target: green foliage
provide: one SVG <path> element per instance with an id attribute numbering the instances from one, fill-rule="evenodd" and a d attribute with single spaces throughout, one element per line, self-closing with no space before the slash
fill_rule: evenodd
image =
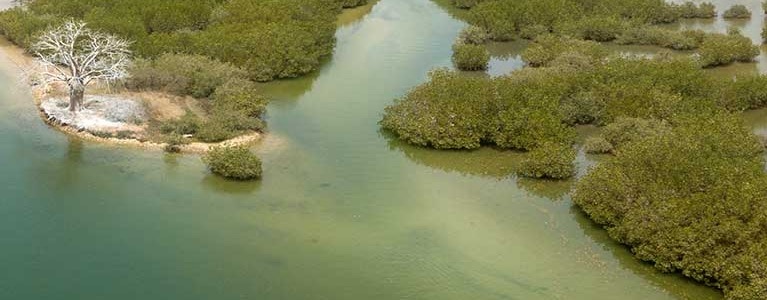
<path id="1" fill-rule="evenodd" d="M 473 44 L 478 45 L 485 44 L 490 38 L 489 32 L 483 28 L 476 26 L 468 26 L 460 32 L 456 43 L 461 44 Z"/>
<path id="2" fill-rule="evenodd" d="M 230 135 L 236 135 L 243 132 L 260 131 L 265 128 L 264 122 L 260 119 L 246 115 L 244 112 L 235 110 L 217 110 L 219 111 L 214 111 L 208 123 L 213 123 L 220 124 L 225 130 L 234 133 Z"/>
<path id="3" fill-rule="evenodd" d="M 604 108 L 597 111 L 602 114 L 593 116 L 597 124 L 608 124 L 620 117 L 628 117 L 667 120 L 681 113 L 691 113 L 710 110 L 715 106 L 715 101 L 712 97 L 719 91 L 714 79 L 703 71 L 695 61 L 686 58 L 674 59 L 629 59 L 613 59 L 593 70 L 588 87 L 591 96 L 604 101 Z"/>
<path id="4" fill-rule="evenodd" d="M 508 76 L 500 77 L 495 80 L 497 98 L 495 106 L 495 112 L 496 118 L 490 138 L 495 144 L 501 147 L 524 150 L 530 150 L 541 147 L 543 143 L 571 144 L 575 136 L 574 130 L 562 122 L 563 117 L 559 108 L 560 99 L 569 87 L 565 82 L 563 85 L 563 78 L 551 72 L 539 72 L 533 70 L 529 72 L 522 72 Z"/>
<path id="5" fill-rule="evenodd" d="M 214 111 L 235 111 L 240 112 L 246 116 L 258 118 L 266 111 L 267 100 L 259 94 L 255 83 L 248 80 L 238 78 L 234 78 L 217 87 L 212 97 Z"/>
<path id="6" fill-rule="evenodd" d="M 600 137 L 609 144 L 611 149 L 620 149 L 625 145 L 631 142 L 650 136 L 667 133 L 671 127 L 667 122 L 649 119 L 631 118 L 618 118 L 615 122 L 611 123 L 604 127 Z"/>
<path id="7" fill-rule="evenodd" d="M 20 7 L 17 7 L 0 12 L 0 33 L 14 43 L 23 47 L 28 48 L 32 45 L 34 38 L 45 29 L 63 22 L 61 20 L 51 15 L 40 15 L 32 13 Z"/>
<path id="8" fill-rule="evenodd" d="M 642 26 L 638 27 L 633 27 L 626 30 L 615 40 L 619 44 L 630 45 L 654 45 L 675 50 L 693 50 L 698 48 L 706 36 L 710 35 L 701 31 L 695 30 L 678 31 L 659 28 L 651 26 Z"/>
<path id="9" fill-rule="evenodd" d="M 490 53 L 483 45 L 470 44 L 456 43 L 453 47 L 453 53 L 452 60 L 457 69 L 468 71 L 478 71 L 487 69 L 490 58 Z"/>
<path id="10" fill-rule="evenodd" d="M 578 37 L 587 40 L 592 40 L 600 42 L 605 42 L 615 40 L 629 26 L 622 20 L 615 16 L 591 16 L 583 19 L 576 23 L 576 33 Z"/>
<path id="11" fill-rule="evenodd" d="M 572 177 L 575 173 L 575 166 L 574 162 L 576 155 L 575 149 L 571 146 L 566 144 L 546 143 L 532 150 L 522 162 L 518 171 L 519 175 L 532 178 L 561 179 L 566 179 Z"/>
<path id="12" fill-rule="evenodd" d="M 590 41 L 585 41 L 564 37 L 559 37 L 552 35 L 544 35 L 537 38 L 530 46 L 526 48 L 522 54 L 522 58 L 530 65 L 534 67 L 540 67 L 547 66 L 558 57 L 567 53 L 577 53 L 590 58 L 595 61 L 606 57 L 608 53 L 606 49 L 597 43 Z"/>
<path id="13" fill-rule="evenodd" d="M 592 154 L 605 154 L 610 153 L 614 150 L 612 144 L 605 139 L 601 137 L 592 137 L 585 140 L 584 147 L 586 152 Z"/>
<path id="14" fill-rule="evenodd" d="M 700 18 L 705 19 L 716 18 L 717 14 L 715 5 L 709 2 L 704 2 L 697 6 L 693 1 L 688 1 L 679 6 L 680 13 L 682 18 Z"/>
<path id="15" fill-rule="evenodd" d="M 719 113 L 711 115 L 697 115 L 679 118 L 672 130 L 632 141 L 613 157 L 599 164 L 578 182 L 573 199 L 592 219 L 606 227 L 611 237 L 630 246 L 638 258 L 654 262 L 656 267 L 664 271 L 680 271 L 686 276 L 723 289 L 727 299 L 763 299 L 767 297 L 767 285 L 764 262 L 767 257 L 767 178 L 763 169 L 762 147 L 758 139 L 733 116 Z"/>
<path id="16" fill-rule="evenodd" d="M 247 180 L 260 179 L 262 176 L 262 164 L 259 158 L 246 147 L 242 146 L 237 146 L 233 147 L 217 147 L 213 148 L 203 157 L 203 161 L 205 162 L 212 173 L 231 179 L 242 180 Z"/>
<path id="17" fill-rule="evenodd" d="M 277 78 L 285 78 L 296 77 L 314 70 L 319 66 L 322 58 L 331 54 L 335 41 L 335 22 L 338 11 L 337 4 L 333 4 L 334 0 L 269 0 L 256 2 L 249 0 L 230 0 L 224 4 L 223 8 L 226 12 L 225 17 L 196 36 L 195 47 L 202 53 L 242 67 L 247 70 L 253 80 L 267 81 Z"/>
<path id="18" fill-rule="evenodd" d="M 731 111 L 741 111 L 749 109 L 754 109 L 764 107 L 767 103 L 767 76 L 763 75 L 753 75 L 751 76 L 743 76 L 737 77 L 732 81 L 724 82 L 722 89 L 722 94 L 719 105 Z"/>
<path id="19" fill-rule="evenodd" d="M 228 128 L 221 122 L 208 121 L 208 122 L 203 123 L 195 136 L 199 140 L 208 143 L 215 143 L 224 141 L 232 138 L 236 136 L 236 132 Z"/>
<path id="20" fill-rule="evenodd" d="M 532 76 L 526 79 L 517 75 L 490 80 L 483 78 L 468 77 L 444 70 L 432 71 L 428 82 L 412 90 L 403 98 L 395 101 L 394 105 L 387 107 L 381 124 L 386 129 L 393 131 L 402 139 L 413 144 L 441 149 L 474 149 L 480 147 L 483 142 L 491 142 L 501 147 L 525 150 L 530 150 L 545 142 L 553 142 L 567 144 L 572 143 L 574 136 L 572 129 L 563 124 L 558 106 L 557 89 L 543 89 L 557 86 L 552 76 Z"/>
<path id="21" fill-rule="evenodd" d="M 689 7 L 669 4 L 662 0 L 630 0 L 618 1 L 596 0 L 489 0 L 478 2 L 469 0 L 453 2 L 461 8 L 471 8 L 468 19 L 471 24 L 486 28 L 494 40 L 510 40 L 516 36 L 532 39 L 546 33 L 564 34 L 569 33 L 575 28 L 579 35 L 600 41 L 613 40 L 629 21 L 635 25 L 669 23 L 677 21 Z M 699 7 L 694 6 L 694 16 L 703 16 L 709 14 L 710 5 L 704 4 Z"/>
<path id="22" fill-rule="evenodd" d="M 182 149 L 182 146 L 190 143 L 191 142 L 180 134 L 170 134 L 165 140 L 164 151 L 170 153 L 180 153 Z"/>
<path id="23" fill-rule="evenodd" d="M 600 97 L 594 93 L 588 91 L 584 91 L 563 97 L 559 107 L 564 122 L 569 125 L 597 123 L 598 121 L 603 119 L 605 106 L 606 106 L 606 99 Z"/>
<path id="24" fill-rule="evenodd" d="M 487 136 L 490 125 L 486 117 L 490 114 L 490 102 L 492 98 L 490 83 L 486 78 L 462 77 L 456 73 L 441 69 L 430 72 L 430 81 L 413 89 L 404 97 L 395 101 L 395 104 L 386 108 L 381 124 L 386 129 L 393 131 L 402 139 L 412 144 L 440 149 L 474 149 L 480 147 L 482 141 Z"/>
<path id="25" fill-rule="evenodd" d="M 221 62 L 207 57 L 198 55 L 165 54 L 154 60 L 137 60 L 130 70 L 131 78 L 126 82 L 126 86 L 132 89 L 141 90 L 147 89 L 164 91 L 178 95 L 188 95 L 199 98 L 209 97 L 220 86 L 230 80 L 246 78 L 247 74 L 242 70 L 230 64 Z"/>
<path id="26" fill-rule="evenodd" d="M 190 112 L 187 112 L 185 115 L 178 119 L 170 120 L 162 123 L 159 127 L 160 131 L 164 134 L 175 135 L 193 135 L 197 133 L 201 126 L 202 122 L 197 116 Z"/>
<path id="27" fill-rule="evenodd" d="M 739 5 L 734 5 L 730 8 L 724 12 L 723 17 L 726 18 L 731 18 L 746 19 L 751 17 L 751 11 L 744 5 L 743 5 L 737 4 Z"/>
<path id="28" fill-rule="evenodd" d="M 700 57 L 701 64 L 705 67 L 711 67 L 729 64 L 735 62 L 749 62 L 754 60 L 760 53 L 759 48 L 752 43 L 750 39 L 744 36 L 736 30 L 732 30 L 726 35 L 717 34 L 713 35 L 708 35 L 703 41 L 699 49 L 698 53 Z"/>
<path id="29" fill-rule="evenodd" d="M 228 62 L 246 69 L 251 79 L 262 81 L 299 76 L 314 70 L 319 66 L 321 59 L 331 53 L 334 45 L 335 20 L 342 7 L 350 7 L 366 4 L 367 0 L 267 0 L 261 1 L 239 0 L 183 0 L 167 1 L 145 0 L 35 0 L 28 5 L 28 9 L 18 8 L 0 13 L 0 32 L 19 45 L 28 46 L 29 37 L 35 36 L 49 25 L 71 18 L 82 20 L 88 23 L 90 27 L 126 38 L 135 42 L 132 49 L 138 57 L 153 58 L 168 53 L 177 53 L 205 55 L 217 60 Z"/>

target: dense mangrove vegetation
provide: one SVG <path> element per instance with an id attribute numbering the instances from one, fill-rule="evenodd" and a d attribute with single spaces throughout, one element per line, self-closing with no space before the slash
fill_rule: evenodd
<path id="1" fill-rule="evenodd" d="M 70 18 L 83 20 L 92 27 L 134 41 L 133 50 L 140 57 L 153 58 L 169 53 L 197 54 L 233 64 L 246 70 L 252 80 L 267 81 L 279 78 L 296 77 L 316 69 L 323 58 L 331 53 L 334 45 L 335 20 L 342 7 L 353 7 L 367 2 L 359 0 L 273 0 L 256 2 L 243 0 L 182 0 L 178 1 L 126 0 L 100 0 L 96 1 L 74 0 L 34 0 L 25 7 L 10 10 L 0 14 L 0 32 L 19 45 L 28 46 L 34 37 L 49 26 Z"/>
<path id="2" fill-rule="evenodd" d="M 479 0 L 452 2 L 472 26 L 461 32 L 454 48 L 453 64 L 460 70 L 482 70 L 487 55 L 475 47 L 489 40 L 504 41 L 527 39 L 533 41 L 521 54 L 528 67 L 500 77 L 475 77 L 448 70 L 434 70 L 429 79 L 387 108 L 380 124 L 408 143 L 440 149 L 476 149 L 485 145 L 529 152 L 517 173 L 525 177 L 559 179 L 574 176 L 575 142 L 574 125 L 590 124 L 604 127 L 599 136 L 585 140 L 585 152 L 612 154 L 579 180 L 573 200 L 595 221 L 607 228 L 611 237 L 627 245 L 641 260 L 652 261 L 661 271 L 678 271 L 699 281 L 722 289 L 728 299 L 767 299 L 767 251 L 767 199 L 762 142 L 742 125 L 737 112 L 767 106 L 767 77 L 761 74 L 719 78 L 704 69 L 740 62 L 751 62 L 760 54 L 759 48 L 734 28 L 724 33 L 708 33 L 698 30 L 674 30 L 659 26 L 686 18 L 712 18 L 718 15 L 712 3 L 671 4 L 661 0 L 610 1 L 552 0 Z M 622 45 L 650 45 L 669 49 L 650 58 L 611 53 L 603 44 L 610 41 Z M 735 5 L 723 13 L 723 18 L 750 18 L 752 13 L 743 5 Z M 670 53 L 677 50 L 687 51 L 685 55 Z"/>
<path id="3" fill-rule="evenodd" d="M 712 112 L 703 114 L 682 114 L 675 117 L 671 130 L 659 130 L 629 142 L 619 148 L 615 156 L 601 163 L 587 174 L 578 184 L 573 200 L 587 212 L 597 223 L 605 225 L 611 237 L 630 246 L 637 257 L 654 263 L 657 268 L 666 271 L 681 271 L 687 276 L 723 289 L 728 299 L 764 299 L 767 295 L 767 273 L 765 267 L 767 256 L 767 177 L 764 170 L 763 145 L 736 117 L 725 113 Z"/>

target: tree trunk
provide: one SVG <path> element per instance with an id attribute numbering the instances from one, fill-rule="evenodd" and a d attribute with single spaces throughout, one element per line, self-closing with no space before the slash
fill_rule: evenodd
<path id="1" fill-rule="evenodd" d="M 71 80 L 68 85 L 69 85 L 69 91 L 70 103 L 69 110 L 72 112 L 76 112 L 82 109 L 84 95 L 85 87 L 82 83 L 77 80 Z"/>

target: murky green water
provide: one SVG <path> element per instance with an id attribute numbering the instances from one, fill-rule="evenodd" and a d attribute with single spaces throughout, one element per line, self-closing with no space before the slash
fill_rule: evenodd
<path id="1" fill-rule="evenodd" d="M 651 266 L 635 261 L 627 250 L 614 243 L 573 206 L 567 193 L 572 183 L 519 180 L 512 175 L 521 153 L 488 149 L 471 152 L 441 152 L 404 145 L 379 131 L 377 122 L 384 107 L 422 81 L 431 68 L 450 65 L 450 45 L 463 24 L 428 0 L 380 0 L 361 21 L 346 20 L 338 32 L 338 45 L 335 55 L 318 73 L 296 80 L 265 85 L 264 91 L 276 99 L 269 108 L 270 136 L 254 148 L 264 159 L 266 179 L 258 183 L 228 182 L 207 174 L 198 158 L 104 146 L 70 139 L 42 124 L 27 94 L 8 92 L 14 81 L 3 76 L 0 92 L 0 218 L 0 299 L 541 299 L 720 299 L 718 292 L 673 275 L 659 274 Z M 514 45 L 500 45 L 492 73 L 498 74 L 520 67 L 503 47 L 520 48 Z M 581 173 L 594 159 L 580 154 Z M 764 124 L 762 116 L 753 114 L 754 124 Z M 589 128 L 580 128 L 584 135 L 594 132 Z"/>

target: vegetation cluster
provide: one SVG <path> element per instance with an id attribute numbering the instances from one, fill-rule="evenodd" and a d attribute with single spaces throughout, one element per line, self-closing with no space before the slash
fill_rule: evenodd
<path id="1" fill-rule="evenodd" d="M 34 0 L 25 6 L 16 8 L 0 13 L 0 32 L 19 45 L 29 47 L 35 37 L 48 27 L 72 19 L 83 20 L 92 28 L 133 41 L 132 50 L 139 57 L 154 58 L 170 53 L 204 55 L 217 60 L 233 64 L 244 69 L 251 80 L 262 81 L 300 76 L 316 69 L 323 58 L 331 53 L 335 42 L 334 34 L 336 16 L 342 8 L 365 4 L 366 0 L 269 0 L 263 1 L 235 0 L 189 0 L 167 1 L 141 0 Z"/>
<path id="2" fill-rule="evenodd" d="M 222 62 L 199 55 L 165 54 L 153 60 L 142 59 L 135 62 L 130 71 L 132 75 L 125 83 L 127 88 L 135 90 L 158 90 L 181 96 L 191 96 L 201 99 L 202 106 L 205 110 L 205 115 L 201 116 L 188 112 L 183 118 L 162 122 L 154 122 L 152 128 L 157 131 L 169 141 L 178 141 L 180 136 L 191 136 L 203 142 L 219 142 L 250 131 L 261 131 L 266 126 L 261 118 L 266 110 L 267 100 L 259 94 L 255 82 L 248 79 L 247 72 L 231 64 Z"/>
<path id="3" fill-rule="evenodd" d="M 470 9 L 467 19 L 471 23 L 488 30 L 494 40 L 503 41 L 519 38 L 533 39 L 541 34 L 550 33 L 577 36 L 588 36 L 600 39 L 613 39 L 623 30 L 642 25 L 673 23 L 682 18 L 712 18 L 716 16 L 715 6 L 708 2 L 697 4 L 690 1 L 680 4 L 671 4 L 661 0 L 594 1 L 578 0 L 457 0 L 453 3 L 460 8 Z"/>
<path id="4" fill-rule="evenodd" d="M 730 8 L 724 12 L 723 17 L 729 19 L 746 19 L 750 18 L 752 13 L 751 12 L 745 5 L 739 5 L 734 5 Z"/>
<path id="5" fill-rule="evenodd" d="M 638 258 L 653 262 L 657 268 L 669 272 L 678 271 L 701 282 L 721 288 L 727 299 L 767 299 L 767 205 L 767 175 L 764 170 L 763 145 L 737 117 L 721 111 L 707 114 L 686 115 L 675 118 L 672 127 L 631 139 L 611 157 L 599 164 L 578 182 L 573 199 L 594 221 L 605 226 L 611 237 L 629 246 Z"/>
<path id="6" fill-rule="evenodd" d="M 455 6 L 471 10 L 465 14 L 469 23 L 486 30 L 492 40 L 505 41 L 520 38 L 534 40 L 522 56 L 531 67 L 499 78 L 485 79 L 487 94 L 471 93 L 478 106 L 444 105 L 434 110 L 434 103 L 462 96 L 446 89 L 436 94 L 419 92 L 437 79 L 415 89 L 386 110 L 382 125 L 411 143 L 439 148 L 471 148 L 486 144 L 498 147 L 530 151 L 518 172 L 522 176 L 538 178 L 564 178 L 572 176 L 572 140 L 555 141 L 553 131 L 528 129 L 536 138 L 532 148 L 502 142 L 492 133 L 510 124 L 526 124 L 527 128 L 554 120 L 569 130 L 575 124 L 593 124 L 603 126 L 600 135 L 585 141 L 585 152 L 611 154 L 579 180 L 573 199 L 594 221 L 606 227 L 611 237 L 631 247 L 638 258 L 652 262 L 662 271 L 679 272 L 703 283 L 723 289 L 726 299 L 767 299 L 767 233 L 767 191 L 763 143 L 743 125 L 735 112 L 765 107 L 767 98 L 767 75 L 754 75 L 718 78 L 702 69 L 738 62 L 749 62 L 759 55 L 759 48 L 735 29 L 723 35 L 694 30 L 676 31 L 654 25 L 674 22 L 681 18 L 712 18 L 718 15 L 713 4 L 688 2 L 677 5 L 658 0 L 600 1 L 564 0 L 521 1 L 502 0 L 455 0 Z M 693 52 L 693 56 L 681 58 L 662 53 L 653 58 L 611 56 L 599 43 L 609 41 L 621 44 L 648 45 Z M 446 121 L 446 116 L 461 115 L 464 109 L 483 111 L 484 121 L 472 118 L 473 129 L 484 128 L 485 135 L 477 135 L 467 143 L 450 138 L 452 133 L 466 128 L 459 117 Z M 499 100 L 503 90 L 533 90 L 533 98 L 546 100 L 532 103 L 523 96 L 513 97 L 517 111 L 538 112 L 516 118 L 500 119 L 501 110 L 509 105 Z M 743 5 L 735 5 L 723 13 L 724 18 L 750 18 L 752 13 Z M 414 117 L 403 122 L 403 116 Z M 767 40 L 767 27 L 762 36 Z"/>
<path id="7" fill-rule="evenodd" d="M 676 116 L 683 114 L 696 114 L 714 111 L 741 111 L 765 106 L 767 95 L 765 76 L 741 76 L 734 79 L 723 79 L 712 76 L 703 69 L 706 64 L 701 58 L 660 56 L 652 59 L 633 57 L 610 56 L 603 46 L 594 42 L 544 34 L 524 52 L 523 57 L 539 68 L 527 68 L 508 75 L 492 78 L 465 76 L 446 70 L 433 71 L 428 82 L 415 88 L 386 109 L 381 124 L 409 143 L 440 149 L 475 149 L 484 145 L 531 152 L 544 145 L 548 147 L 572 145 L 574 139 L 573 126 L 580 124 L 606 125 L 602 138 L 590 141 L 589 152 L 612 153 L 622 148 L 628 142 L 651 133 L 667 131 Z M 542 172 L 524 172 L 533 177 L 555 178 Z"/>
<path id="8" fill-rule="evenodd" d="M 212 149 L 202 158 L 212 173 L 228 178 L 238 180 L 250 180 L 262 178 L 262 164 L 259 158 L 246 147 L 237 146 L 231 147 L 218 147 Z"/>

